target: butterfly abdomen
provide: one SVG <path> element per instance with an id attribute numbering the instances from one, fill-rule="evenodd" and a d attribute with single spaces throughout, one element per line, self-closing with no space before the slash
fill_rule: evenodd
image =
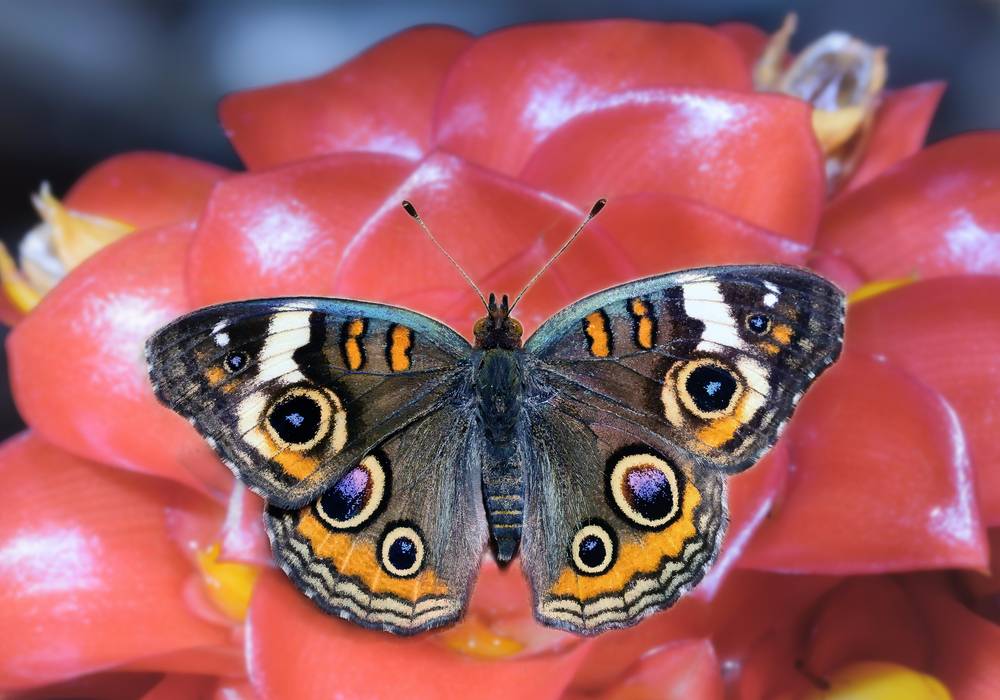
<path id="1" fill-rule="evenodd" d="M 483 352 L 476 370 L 476 398 L 483 439 L 481 461 L 484 504 L 498 562 L 504 564 L 512 559 L 519 546 L 523 521 L 524 469 L 517 449 L 516 433 L 523 414 L 521 352 L 516 350 L 492 349 Z"/>

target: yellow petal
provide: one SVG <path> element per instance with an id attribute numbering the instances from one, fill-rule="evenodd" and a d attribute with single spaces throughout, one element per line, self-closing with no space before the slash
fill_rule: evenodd
<path id="1" fill-rule="evenodd" d="M 777 90 L 785 70 L 785 63 L 791 38 L 797 27 L 797 17 L 795 13 L 789 13 L 785 17 L 781 28 L 773 34 L 753 69 L 753 81 L 756 89 L 762 91 L 770 91 Z"/>
<path id="2" fill-rule="evenodd" d="M 867 283 L 850 293 L 847 300 L 850 305 L 885 293 L 912 283 L 918 280 L 916 276 L 909 276 L 907 277 L 894 278 L 883 280 L 879 280 Z"/>
<path id="3" fill-rule="evenodd" d="M 236 562 L 219 562 L 220 546 L 216 543 L 197 553 L 197 562 L 200 569 L 207 594 L 220 611 L 234 620 L 241 621 L 245 618 L 255 585 L 260 572 L 258 567 Z"/>
<path id="4" fill-rule="evenodd" d="M 135 227 L 126 223 L 107 218 L 87 214 L 66 208 L 51 192 L 46 182 L 32 199 L 34 205 L 39 214 L 52 228 L 51 246 L 67 271 L 71 270 L 83 261 L 107 245 L 134 231 Z"/>
<path id="5" fill-rule="evenodd" d="M 868 114 L 865 109 L 859 106 L 852 106 L 833 111 L 818 109 L 813 110 L 812 117 L 812 124 L 817 139 L 825 154 L 832 153 L 852 139 L 863 127 Z"/>
<path id="6" fill-rule="evenodd" d="M 436 637 L 449 648 L 455 651 L 471 657 L 483 659 L 501 659 L 516 655 L 524 649 L 524 645 L 516 640 L 495 634 L 488 626 L 474 616 L 469 616 L 461 622 L 452 628 L 441 633 Z"/>
<path id="7" fill-rule="evenodd" d="M 7 296 L 18 310 L 26 313 L 35 307 L 42 298 L 42 294 L 35 290 L 20 271 L 5 245 L 0 242 L 0 282 Z"/>
<path id="8" fill-rule="evenodd" d="M 934 677 L 897 664 L 882 662 L 859 662 L 845 667 L 828 677 L 829 688 L 814 691 L 806 695 L 802 700 L 950 700 L 952 696 L 945 686 Z"/>

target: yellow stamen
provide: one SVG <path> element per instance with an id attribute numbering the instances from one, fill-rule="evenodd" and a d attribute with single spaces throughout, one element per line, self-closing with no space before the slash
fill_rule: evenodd
<path id="1" fill-rule="evenodd" d="M 796 26 L 795 14 L 789 14 L 778 31 L 774 34 L 755 65 L 753 74 L 755 87 L 763 91 L 773 91 L 797 97 L 811 104 L 813 108 L 812 122 L 815 135 L 826 157 L 827 176 L 831 191 L 856 168 L 867 146 L 867 137 L 886 84 L 888 71 L 886 48 L 872 46 L 841 32 L 831 32 L 813 42 L 800 52 L 789 64 L 787 60 L 789 43 Z"/>
<path id="2" fill-rule="evenodd" d="M 952 696 L 946 687 L 936 678 L 901 665 L 885 662 L 860 662 L 846 666 L 828 677 L 829 687 L 811 692 L 805 696 L 802 700 L 950 700 Z"/>
<path id="3" fill-rule="evenodd" d="M 220 611 L 234 620 L 241 621 L 245 619 L 255 584 L 260 572 L 258 567 L 236 562 L 222 562 L 218 560 L 221 551 L 219 544 L 215 543 L 197 553 L 197 562 L 200 569 L 207 594 Z"/>
<path id="4" fill-rule="evenodd" d="M 753 69 L 753 79 L 755 87 L 759 90 L 776 90 L 785 70 L 785 62 L 792 36 L 797 28 L 797 15 L 793 13 L 788 13 L 785 18 L 779 30 L 773 34 Z"/>
<path id="5" fill-rule="evenodd" d="M 483 659 L 501 659 L 516 655 L 524 649 L 524 645 L 517 640 L 497 635 L 485 624 L 473 616 L 469 616 L 464 620 L 452 628 L 440 633 L 438 637 L 447 647 L 455 651 L 471 657 Z"/>
<path id="6" fill-rule="evenodd" d="M 904 277 L 873 281 L 863 285 L 849 294 L 847 300 L 849 304 L 852 304 L 872 298 L 912 283 L 918 280 L 915 276 Z"/>
<path id="7" fill-rule="evenodd" d="M 26 313 L 36 306 L 42 298 L 42 294 L 34 289 L 18 268 L 14 260 L 5 245 L 0 242 L 0 284 L 7 296 L 18 310 Z"/>
<path id="8" fill-rule="evenodd" d="M 32 201 L 41 218 L 52 227 L 52 246 L 57 256 L 68 271 L 104 247 L 133 231 L 135 227 L 120 221 L 92 215 L 68 209 L 52 194 L 47 183 L 42 185 L 38 194 L 32 197 Z"/>

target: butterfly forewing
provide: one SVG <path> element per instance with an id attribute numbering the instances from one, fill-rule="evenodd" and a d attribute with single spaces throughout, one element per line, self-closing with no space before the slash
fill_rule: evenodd
<path id="1" fill-rule="evenodd" d="M 203 309 L 172 322 L 146 343 L 151 380 L 159 399 L 193 423 L 230 467 L 249 486 L 273 504 L 296 507 L 310 498 L 338 473 L 352 465 L 387 434 L 432 411 L 460 376 L 470 350 L 468 342 L 446 327 L 421 315 L 376 304 L 317 298 L 287 298 L 225 304 Z"/>

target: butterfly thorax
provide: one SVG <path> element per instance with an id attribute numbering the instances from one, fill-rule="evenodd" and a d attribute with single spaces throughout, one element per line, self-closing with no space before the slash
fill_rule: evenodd
<path id="1" fill-rule="evenodd" d="M 495 294 L 490 293 L 487 309 L 488 315 L 478 320 L 474 327 L 475 344 L 477 348 L 487 350 L 497 348 L 509 350 L 515 350 L 521 347 L 522 326 L 518 321 L 510 316 L 510 309 L 507 295 L 503 295 L 501 302 L 497 303 Z"/>

